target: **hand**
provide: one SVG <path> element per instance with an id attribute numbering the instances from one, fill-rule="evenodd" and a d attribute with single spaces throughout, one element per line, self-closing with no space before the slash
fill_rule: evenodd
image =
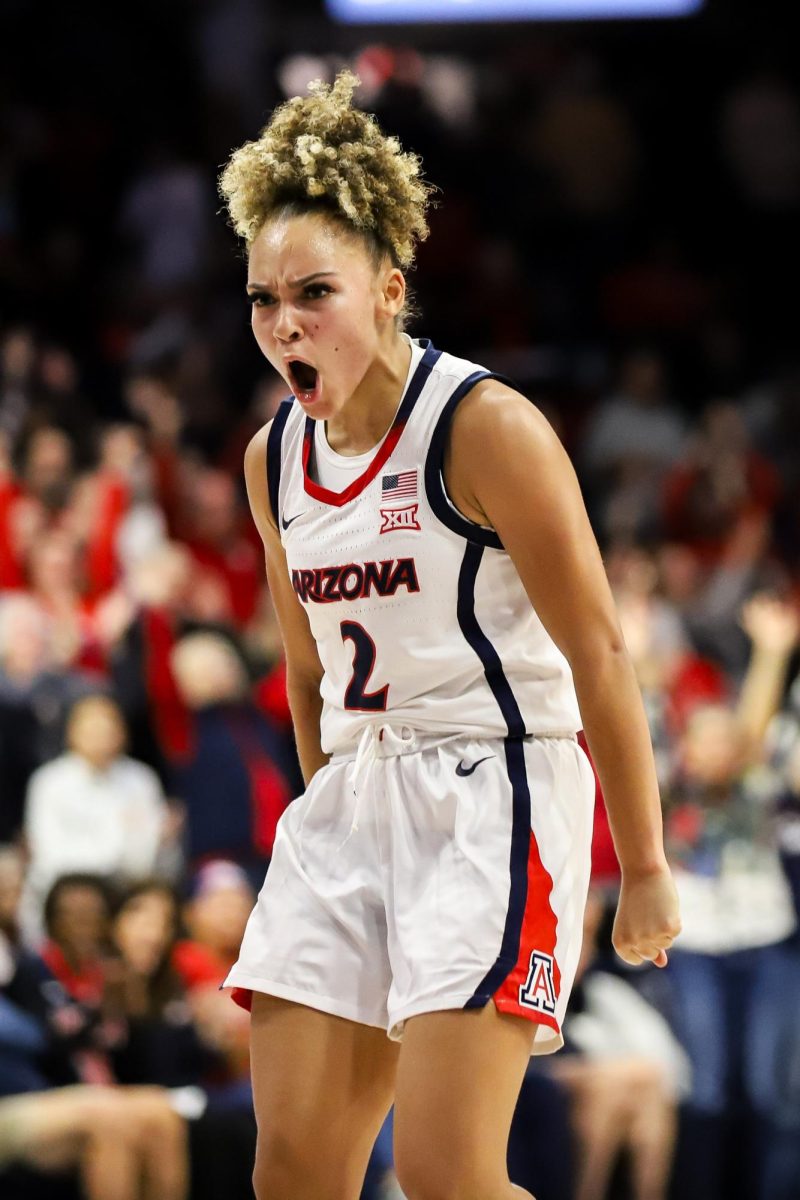
<path id="1" fill-rule="evenodd" d="M 631 876 L 624 873 L 612 937 L 612 942 L 618 955 L 629 965 L 638 965 L 647 960 L 659 967 L 666 967 L 668 959 L 666 952 L 681 929 L 677 894 L 669 869 L 666 865 L 645 875 Z"/>
<path id="2" fill-rule="evenodd" d="M 753 597 L 743 605 L 741 613 L 741 624 L 753 643 L 754 648 L 771 654 L 788 655 L 793 651 L 800 637 L 800 616 L 795 605 L 774 597 L 762 593 Z"/>

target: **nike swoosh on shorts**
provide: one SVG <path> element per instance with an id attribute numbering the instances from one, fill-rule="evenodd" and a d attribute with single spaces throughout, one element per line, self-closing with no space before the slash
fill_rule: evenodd
<path id="1" fill-rule="evenodd" d="M 469 776 L 474 772 L 477 766 L 491 758 L 497 757 L 494 755 L 489 755 L 476 761 L 468 767 L 464 766 L 463 761 L 460 761 L 456 768 L 456 774 L 461 777 Z"/>

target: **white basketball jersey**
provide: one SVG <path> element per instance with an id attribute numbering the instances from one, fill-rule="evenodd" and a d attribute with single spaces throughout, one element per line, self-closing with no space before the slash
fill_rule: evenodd
<path id="1" fill-rule="evenodd" d="M 544 628 L 497 533 L 463 517 L 450 501 L 443 483 L 443 459 L 450 423 L 459 401 L 490 371 L 415 341 L 408 379 L 391 428 L 375 449 L 354 459 L 335 454 L 326 443 L 323 423 L 308 418 L 292 397 L 283 403 L 272 424 L 267 449 L 270 502 L 281 536 L 294 589 L 308 616 L 323 668 L 321 738 L 326 754 L 354 745 L 366 725 L 391 720 L 433 733 L 514 736 L 576 733 L 582 727 L 569 665 Z"/>

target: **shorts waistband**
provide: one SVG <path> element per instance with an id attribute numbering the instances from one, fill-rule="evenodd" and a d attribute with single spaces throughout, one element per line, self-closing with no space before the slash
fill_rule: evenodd
<path id="1" fill-rule="evenodd" d="M 429 748 L 464 739 L 506 741 L 509 737 L 500 733 L 491 734 L 483 733 L 457 732 L 448 734 L 415 728 L 405 723 L 377 722 L 364 727 L 357 742 L 334 751 L 329 758 L 332 764 L 356 760 L 368 753 L 375 758 L 389 758 L 417 752 Z M 545 731 L 523 735 L 512 739 L 527 742 L 549 739 L 560 739 L 577 741 L 577 735 L 571 731 Z"/>

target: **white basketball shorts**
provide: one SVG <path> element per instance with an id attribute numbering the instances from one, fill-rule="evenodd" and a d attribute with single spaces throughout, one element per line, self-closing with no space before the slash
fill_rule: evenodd
<path id="1" fill-rule="evenodd" d="M 355 753 L 336 755 L 314 775 L 305 793 L 291 803 L 279 821 L 272 860 L 243 939 L 239 957 L 222 986 L 235 988 L 234 1000 L 248 1008 L 254 989 L 387 1031 L 389 1038 L 401 1040 L 405 1020 L 427 1012 L 484 1006 L 491 998 L 499 1011 L 524 1017 L 536 1024 L 533 1053 L 548 1053 L 562 1046 L 561 1026 L 578 961 L 589 876 L 595 784 L 591 764 L 574 737 L 493 738 L 447 737 L 386 724 L 367 727 Z"/>

